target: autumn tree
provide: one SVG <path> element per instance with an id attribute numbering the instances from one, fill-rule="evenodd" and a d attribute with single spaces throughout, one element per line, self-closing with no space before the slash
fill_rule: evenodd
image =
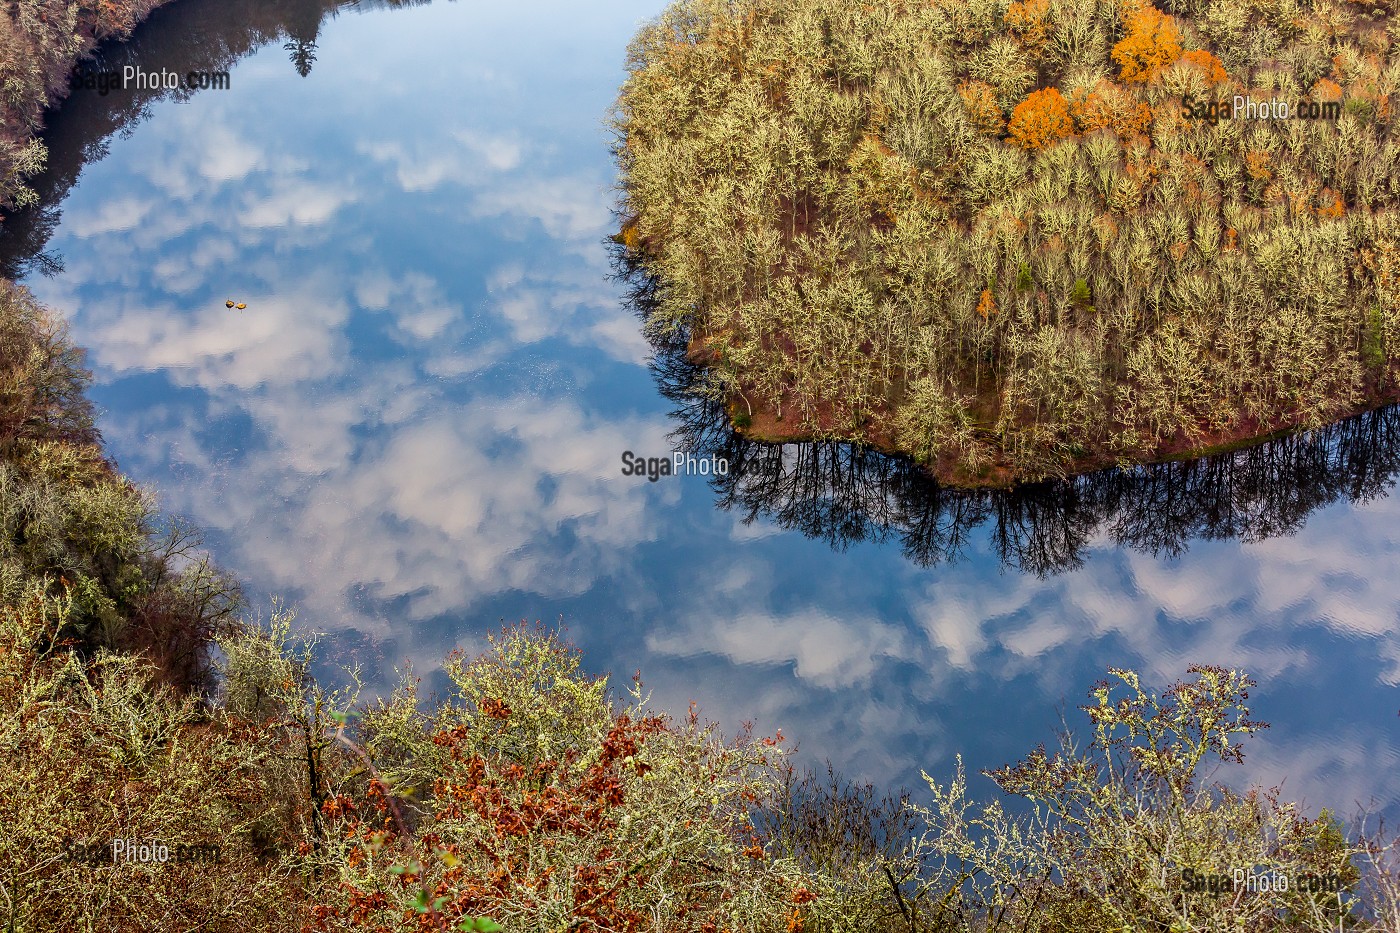
<path id="1" fill-rule="evenodd" d="M 1144 83 L 1156 77 L 1162 69 L 1172 64 L 1182 57 L 1179 31 L 1174 19 L 1147 3 L 1135 9 L 1124 17 L 1125 37 L 1115 45 L 1111 53 L 1112 59 L 1120 65 L 1122 81 Z"/>
<path id="2" fill-rule="evenodd" d="M 1100 80 L 1095 86 L 1077 91 L 1071 96 L 1070 109 L 1076 130 L 1086 134 L 1105 128 L 1111 129 L 1120 136 L 1124 137 L 1146 133 L 1151 121 L 1152 113 L 1149 105 L 1136 99 L 1131 91 L 1106 80 Z"/>
<path id="3" fill-rule="evenodd" d="M 1181 59 L 1199 68 L 1204 75 L 1207 81 L 1213 84 L 1227 80 L 1228 75 L 1219 59 L 1209 51 L 1201 50 L 1193 50 L 1183 53 Z"/>
<path id="4" fill-rule="evenodd" d="M 1049 0 L 1026 0 L 1011 3 L 1004 15 L 1004 23 L 1019 36 L 1024 46 L 1036 52 L 1043 48 L 1049 40 L 1050 28 L 1049 18 L 1051 9 Z"/>
<path id="5" fill-rule="evenodd" d="M 1073 135 L 1074 131 L 1068 103 L 1058 89 L 1051 87 L 1034 92 L 1014 108 L 1008 127 L 1012 142 L 1024 149 L 1033 150 L 1042 148 Z"/>
<path id="6" fill-rule="evenodd" d="M 981 133 L 992 136 L 1000 136 L 1006 125 L 1004 115 L 996 100 L 996 90 L 990 85 L 981 81 L 967 81 L 959 84 L 957 91 L 969 120 Z"/>

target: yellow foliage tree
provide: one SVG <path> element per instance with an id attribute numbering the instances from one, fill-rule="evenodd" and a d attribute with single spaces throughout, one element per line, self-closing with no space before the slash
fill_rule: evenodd
<path id="1" fill-rule="evenodd" d="M 1034 92 L 1014 108 L 1008 126 L 1012 141 L 1022 148 L 1030 150 L 1042 148 L 1073 135 L 1074 131 L 1068 103 L 1058 89 L 1051 87 Z"/>

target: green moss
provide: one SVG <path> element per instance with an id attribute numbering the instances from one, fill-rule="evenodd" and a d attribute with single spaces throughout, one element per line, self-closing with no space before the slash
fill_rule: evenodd
<path id="1" fill-rule="evenodd" d="M 1016 278 L 1016 287 L 1019 292 L 1027 292 L 1033 287 L 1034 283 L 1032 273 L 1029 264 L 1023 261 L 1018 264 Z"/>
<path id="2" fill-rule="evenodd" d="M 1362 360 L 1367 369 L 1378 374 L 1384 371 L 1388 361 L 1385 338 L 1385 326 L 1379 307 L 1373 306 L 1368 313 L 1362 339 Z"/>
<path id="3" fill-rule="evenodd" d="M 1091 294 L 1088 282 L 1082 278 L 1076 279 L 1070 293 L 1070 302 L 1075 306 L 1081 308 L 1088 308 L 1091 304 Z"/>
<path id="4" fill-rule="evenodd" d="M 1343 107 L 1343 112 L 1347 115 L 1354 117 L 1359 120 L 1369 122 L 1374 117 L 1374 107 L 1370 102 L 1360 98 L 1354 97 L 1347 99 Z"/>

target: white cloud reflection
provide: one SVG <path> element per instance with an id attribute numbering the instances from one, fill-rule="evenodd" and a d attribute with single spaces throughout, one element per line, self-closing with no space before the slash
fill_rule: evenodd
<path id="1" fill-rule="evenodd" d="M 257 70 L 230 92 L 164 108 L 93 171 L 101 181 L 73 194 L 63 229 L 67 274 L 35 285 L 43 297 L 70 312 L 105 384 L 158 373 L 176 389 L 115 403 L 102 424 L 129 471 L 159 482 L 163 500 L 215 533 L 223 562 L 264 591 L 294 594 L 311 626 L 373 633 L 426 667 L 439 640 L 467 640 L 496 621 L 475 613 L 517 595 L 589 608 L 587 636 L 622 667 L 666 671 L 673 706 L 692 693 L 731 723 L 754 715 L 868 777 L 940 768 L 960 746 L 1023 752 L 1050 735 L 1040 714 L 1065 697 L 1072 705 L 1109 663 L 1139 667 L 1161 685 L 1198 660 L 1244 667 L 1261 678 L 1260 702 L 1287 704 L 1286 686 L 1320 678 L 1346 686 L 1338 667 L 1365 658 L 1367 701 L 1400 683 L 1400 578 L 1367 571 L 1396 563 L 1400 503 L 1328 509 L 1296 535 L 1255 544 L 1203 543 L 1179 563 L 1098 545 L 1084 569 L 1045 580 L 998 570 L 991 556 L 921 572 L 890 547 L 842 553 L 712 508 L 702 486 L 637 482 L 619 475 L 620 451 L 669 451 L 667 410 L 641 366 L 648 349 L 611 283 L 601 241 L 612 221 L 597 107 L 548 137 L 516 127 L 529 52 L 504 48 L 495 59 L 462 63 L 462 82 L 489 85 L 474 108 L 415 104 L 412 141 L 400 141 L 402 99 L 365 95 L 308 113 L 284 112 Z M 1289 787 L 1320 803 L 1372 787 L 1400 791 L 1369 776 L 1396 764 L 1395 745 L 1374 726 L 1339 724 L 1334 734 L 1269 734 L 1253 774 L 1291 776 Z M 317 69 L 403 82 L 402 61 L 375 59 L 369 45 L 338 45 L 329 31 Z M 318 131 L 258 136 L 257 126 L 302 121 Z M 456 620 L 457 633 L 417 629 L 440 618 Z M 248 303 L 246 312 L 228 312 L 225 297 Z M 423 242 L 400 241 L 428 224 Z M 564 164 L 560 151 L 591 154 Z"/>

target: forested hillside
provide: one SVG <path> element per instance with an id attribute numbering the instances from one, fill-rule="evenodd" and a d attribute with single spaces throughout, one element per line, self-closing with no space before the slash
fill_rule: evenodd
<path id="1" fill-rule="evenodd" d="M 1297 426 L 1316 426 L 1396 396 L 1400 340 L 1396 203 L 1400 164 L 1394 129 L 1397 58 L 1390 4 L 1211 0 L 946 0 L 852 4 L 827 0 L 680 0 L 636 38 L 616 120 L 624 183 L 622 244 L 658 285 L 648 329 L 659 339 L 681 340 L 713 369 L 709 392 L 725 398 L 736 426 L 759 438 L 831 438 L 863 441 L 918 457 L 944 479 L 981 485 L 1176 455 Z"/>

